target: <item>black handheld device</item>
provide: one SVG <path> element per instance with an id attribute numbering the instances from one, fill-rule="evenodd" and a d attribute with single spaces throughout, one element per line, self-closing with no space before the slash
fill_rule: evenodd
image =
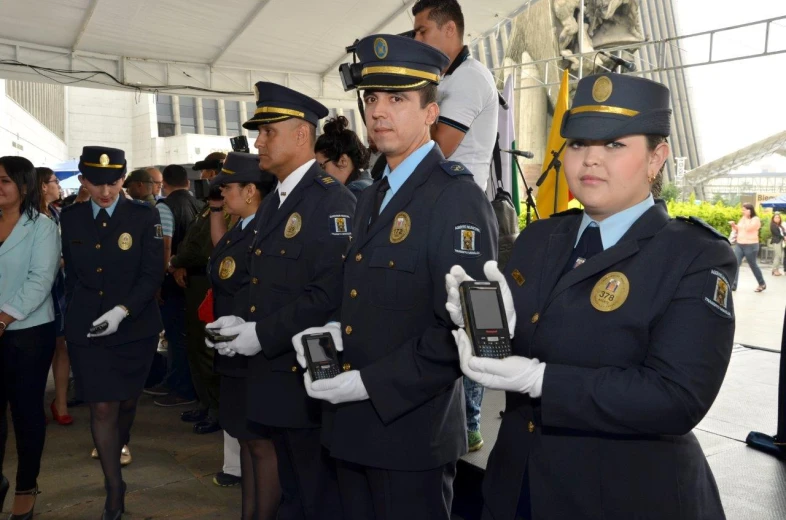
<path id="1" fill-rule="evenodd" d="M 219 334 L 220 329 L 215 329 L 205 328 L 205 334 L 209 337 L 211 341 L 215 343 L 222 342 L 229 342 L 237 338 L 239 335 L 227 336 L 223 336 Z"/>
<path id="2" fill-rule="evenodd" d="M 246 136 L 240 135 L 241 136 L 231 137 L 230 142 L 233 152 L 238 152 L 249 153 L 249 145 Z"/>
<path id="3" fill-rule="evenodd" d="M 482 281 L 467 281 L 460 284 L 460 294 L 466 330 L 472 342 L 475 355 L 479 357 L 485 357 L 501 359 L 512 355 L 511 341 L 505 312 L 499 285 L 497 282 Z"/>
<path id="4" fill-rule="evenodd" d="M 321 333 L 317 334 L 305 335 L 301 338 L 307 363 L 307 367 L 313 381 L 332 378 L 341 373 L 341 367 L 339 363 L 337 352 L 330 333 Z"/>
<path id="5" fill-rule="evenodd" d="M 97 325 L 93 326 L 89 329 L 89 333 L 92 334 L 96 334 L 104 331 L 107 330 L 108 326 L 109 325 L 107 321 L 104 321 Z"/>

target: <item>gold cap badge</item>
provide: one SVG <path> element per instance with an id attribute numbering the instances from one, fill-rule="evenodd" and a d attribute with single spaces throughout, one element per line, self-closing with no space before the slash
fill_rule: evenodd
<path id="1" fill-rule="evenodd" d="M 377 58 L 381 60 L 386 58 L 389 49 L 386 40 L 383 38 L 376 38 L 374 42 L 374 51 Z"/>
<path id="2" fill-rule="evenodd" d="M 601 103 L 609 99 L 613 90 L 613 84 L 610 78 L 606 76 L 602 76 L 596 80 L 593 86 L 592 93 L 593 98 L 596 102 Z"/>
<path id="3" fill-rule="evenodd" d="M 109 165 L 110 164 L 110 160 L 107 154 L 102 154 L 99 159 L 99 162 L 101 166 L 105 167 Z"/>

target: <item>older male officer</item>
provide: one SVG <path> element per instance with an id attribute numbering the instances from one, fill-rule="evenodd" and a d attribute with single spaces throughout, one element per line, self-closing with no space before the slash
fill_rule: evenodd
<path id="1" fill-rule="evenodd" d="M 277 189 L 262 201 L 255 224 L 257 235 L 251 247 L 251 287 L 243 318 L 234 316 L 224 317 L 207 327 L 220 329 L 222 336 L 239 335 L 232 342 L 215 344 L 221 353 L 253 356 L 249 362 L 247 419 L 261 426 L 274 441 L 283 496 L 278 519 L 323 519 L 342 518 L 332 461 L 320 445 L 321 404 L 307 396 L 290 342 L 293 335 L 308 327 L 324 324 L 340 305 L 342 281 L 342 255 L 349 243 L 356 200 L 351 192 L 321 169 L 313 158 L 317 121 L 329 114 L 323 105 L 296 91 L 268 82 L 256 84 L 258 109 L 244 127 L 260 130 L 255 145 L 260 155 L 260 168 L 273 174 L 278 180 Z M 342 218 L 346 229 L 339 229 L 337 222 Z"/>
<path id="2" fill-rule="evenodd" d="M 352 242 L 345 262 L 343 300 L 336 322 L 303 333 L 329 331 L 342 354 L 345 372 L 334 378 L 313 382 L 307 373 L 304 377 L 308 395 L 339 405 L 326 408 L 322 440 L 336 459 L 339 484 L 346 519 L 449 519 L 457 459 L 467 451 L 464 403 L 458 358 L 451 340 L 451 321 L 445 309 L 444 273 L 455 261 L 478 275 L 484 262 L 495 258 L 497 247 L 497 225 L 491 206 L 464 165 L 446 160 L 428 132 L 440 115 L 436 100 L 437 83 L 449 59 L 434 47 L 403 37 L 376 34 L 360 41 L 357 50 L 362 67 L 366 125 L 379 150 L 386 155 L 387 165 L 382 179 L 363 193 L 358 203 Z M 292 340 L 302 362 L 301 334 Z"/>

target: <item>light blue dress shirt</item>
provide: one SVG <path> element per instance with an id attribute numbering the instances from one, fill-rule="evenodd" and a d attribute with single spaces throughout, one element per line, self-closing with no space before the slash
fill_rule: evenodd
<path id="1" fill-rule="evenodd" d="M 387 176 L 390 187 L 382 202 L 380 209 L 380 214 L 396 193 L 412 174 L 417 167 L 433 148 L 435 143 L 432 139 L 429 142 L 423 145 L 405 159 L 392 172 L 387 165 L 383 174 L 383 178 Z"/>
<path id="2" fill-rule="evenodd" d="M 255 218 L 256 214 L 254 213 L 243 219 L 242 218 L 241 225 L 241 230 L 244 230 L 247 225 Z"/>
<path id="3" fill-rule="evenodd" d="M 112 216 L 121 195 L 118 195 L 114 202 L 110 206 L 106 208 L 106 210 L 110 218 Z M 96 204 L 91 198 L 91 205 L 94 219 L 96 218 L 101 208 L 98 204 Z"/>
<path id="4" fill-rule="evenodd" d="M 617 213 L 599 222 L 593 220 L 584 212 L 582 220 L 574 246 L 575 247 L 586 228 L 593 223 L 600 228 L 601 239 L 604 250 L 608 249 L 616 244 L 628 230 L 638 218 L 642 216 L 646 211 L 654 205 L 654 200 L 651 194 L 643 201 L 627 209 Z"/>

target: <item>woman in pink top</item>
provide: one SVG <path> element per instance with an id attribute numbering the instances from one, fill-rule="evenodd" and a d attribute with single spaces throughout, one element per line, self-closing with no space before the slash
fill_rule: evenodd
<path id="1" fill-rule="evenodd" d="M 766 289 L 766 285 L 761 271 L 757 263 L 757 257 L 759 249 L 759 231 L 761 227 L 761 223 L 752 204 L 746 203 L 742 207 L 742 217 L 738 223 L 729 222 L 732 227 L 737 233 L 737 239 L 734 248 L 738 263 L 738 267 L 741 264 L 743 257 L 746 259 L 759 285 L 754 292 L 760 292 Z M 736 290 L 739 268 L 733 284 L 732 290 Z"/>

